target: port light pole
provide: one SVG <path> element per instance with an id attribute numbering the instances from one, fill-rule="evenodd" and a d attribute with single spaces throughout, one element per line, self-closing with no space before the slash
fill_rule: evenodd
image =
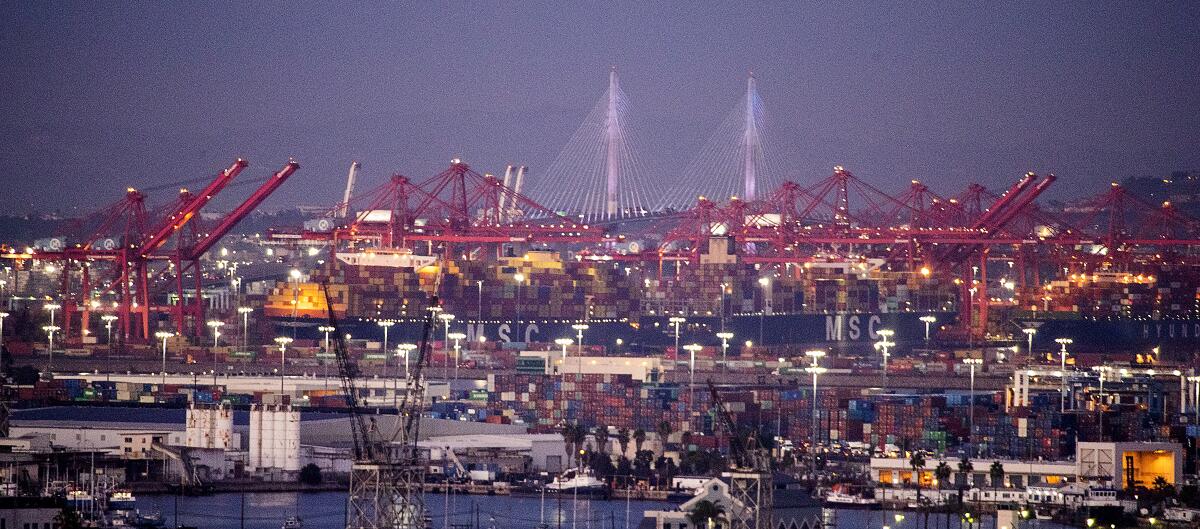
<path id="1" fill-rule="evenodd" d="M 7 312 L 0 311 L 0 350 L 2 350 L 4 345 L 4 336 L 3 332 L 4 328 L 4 320 L 11 314 Z"/>
<path id="2" fill-rule="evenodd" d="M 570 338 L 558 338 L 554 342 L 562 347 L 562 352 L 559 371 L 560 377 L 561 378 L 565 379 L 567 349 L 574 341 Z"/>
<path id="3" fill-rule="evenodd" d="M 1066 379 L 1067 373 L 1065 368 L 1067 355 L 1067 346 L 1073 344 L 1073 339 L 1064 337 L 1054 339 L 1060 346 L 1060 367 L 1061 371 L 1060 400 L 1060 412 L 1065 412 L 1066 398 Z M 1033 334 L 1029 334 L 1031 344 Z"/>
<path id="4" fill-rule="evenodd" d="M 101 320 L 103 321 L 105 325 L 107 338 L 106 339 L 106 344 L 111 344 L 112 340 L 112 334 L 113 322 L 117 320 L 118 316 L 111 314 L 106 314 L 101 316 Z"/>
<path id="5" fill-rule="evenodd" d="M 890 355 L 889 349 L 897 344 L 890 339 L 894 336 L 894 331 L 890 329 L 882 329 L 876 332 L 880 337 L 879 341 L 875 342 L 874 347 L 882 352 L 882 363 L 883 385 L 885 391 L 888 387 L 888 359 Z"/>
<path id="6" fill-rule="evenodd" d="M 217 375 L 218 357 L 217 348 L 219 344 L 220 329 L 224 324 L 224 322 L 216 320 L 211 320 L 206 323 L 213 331 L 213 340 L 214 338 L 212 353 L 213 363 L 212 367 L 214 377 L 213 381 L 214 387 L 217 383 Z"/>
<path id="7" fill-rule="evenodd" d="M 167 347 L 168 339 L 174 336 L 174 333 L 166 331 L 159 331 L 155 333 L 155 337 L 161 340 L 162 355 L 161 370 L 161 383 L 165 386 Z"/>
<path id="8" fill-rule="evenodd" d="M 46 325 L 41 328 L 47 333 L 48 339 L 48 352 L 47 375 L 52 374 L 53 366 L 54 333 L 61 329 L 55 325 Z"/>
<path id="9" fill-rule="evenodd" d="M 455 315 L 444 311 L 437 315 L 444 325 L 444 331 L 443 350 L 447 353 L 446 358 L 443 363 L 443 378 L 448 378 L 449 364 L 449 340 L 450 328 L 451 322 L 455 320 Z"/>
<path id="10" fill-rule="evenodd" d="M 253 308 L 244 306 L 237 308 L 238 314 L 242 316 L 242 345 L 244 352 L 249 352 L 248 339 L 248 317 L 251 312 L 253 312 Z M 328 350 L 328 333 L 326 333 L 326 350 Z"/>
<path id="11" fill-rule="evenodd" d="M 584 323 L 578 323 L 571 326 L 576 332 L 576 336 L 578 348 L 578 355 L 581 362 L 584 355 L 583 344 L 584 331 L 589 330 L 589 325 Z"/>
<path id="12" fill-rule="evenodd" d="M 978 457 L 978 449 L 975 442 L 974 421 L 975 393 L 975 375 L 977 366 L 981 366 L 983 362 L 981 358 L 966 358 L 962 362 L 969 367 L 970 385 L 968 409 L 969 413 L 969 432 L 968 441 L 971 447 L 972 457 Z"/>
<path id="13" fill-rule="evenodd" d="M 383 331 L 382 349 L 384 358 L 383 373 L 383 377 L 387 379 L 388 367 L 389 335 L 389 329 L 396 324 L 394 321 L 386 320 L 377 321 L 377 324 Z"/>
<path id="14" fill-rule="evenodd" d="M 449 339 L 454 341 L 453 349 L 454 353 L 454 380 L 458 379 L 460 359 L 460 354 L 461 346 L 460 341 L 466 338 L 466 333 L 454 332 L 448 335 Z"/>
<path id="15" fill-rule="evenodd" d="M 669 323 L 674 326 L 674 344 L 676 356 L 679 352 L 680 330 L 682 324 L 686 322 L 685 318 L 678 316 L 673 316 L 668 319 Z"/>
<path id="16" fill-rule="evenodd" d="M 1106 365 L 1092 367 L 1098 373 L 1099 383 L 1099 401 L 1096 407 L 1098 415 L 1099 433 L 1099 438 L 1097 441 L 1103 442 L 1104 436 L 1104 410 L 1106 397 L 1104 390 L 1104 384 L 1113 368 Z"/>
<path id="17" fill-rule="evenodd" d="M 764 330 L 765 318 L 768 308 L 768 299 L 767 295 L 770 288 L 770 278 L 766 277 L 759 277 L 758 282 L 761 288 L 762 302 L 760 313 L 759 338 L 759 344 L 764 343 Z"/>
<path id="18" fill-rule="evenodd" d="M 819 423 L 818 416 L 817 393 L 818 389 L 818 376 L 826 372 L 826 368 L 819 365 L 820 359 L 826 356 L 826 352 L 822 350 L 809 350 L 804 353 L 810 360 L 810 365 L 805 367 L 805 371 L 811 374 L 813 391 L 811 396 L 812 402 L 811 431 L 812 437 L 810 450 L 812 463 L 811 469 L 813 473 L 814 483 L 816 479 L 817 455 L 817 448 L 819 443 L 818 426 Z M 776 433 L 781 435 L 781 431 Z"/>
<path id="19" fill-rule="evenodd" d="M 937 322 L 936 316 L 930 315 L 920 316 L 919 321 L 924 322 L 924 338 L 925 342 L 929 342 L 930 338 L 930 332 L 932 324 Z"/>
<path id="20" fill-rule="evenodd" d="M 516 317 L 516 327 L 515 332 L 518 337 L 517 341 L 523 342 L 524 337 L 521 332 L 521 310 L 522 306 L 521 293 L 522 287 L 526 277 L 523 273 L 518 272 L 513 275 L 513 279 L 516 283 L 516 297 L 515 301 Z"/>
<path id="21" fill-rule="evenodd" d="M 275 337 L 274 341 L 279 345 L 281 356 L 280 379 L 280 384 L 281 396 L 285 391 L 285 385 L 286 351 L 287 345 L 293 342 L 292 338 L 284 336 Z"/>
<path id="22" fill-rule="evenodd" d="M 695 363 L 696 353 L 704 348 L 700 345 L 694 343 L 683 346 L 689 353 L 689 391 L 688 414 L 688 424 L 691 425 L 691 418 L 696 408 L 694 386 Z"/>
<path id="23" fill-rule="evenodd" d="M 716 333 L 716 336 L 722 340 L 722 365 L 725 370 L 728 370 L 727 363 L 727 353 L 729 342 L 734 336 L 733 332 L 723 331 Z"/>
<path id="24" fill-rule="evenodd" d="M 402 354 L 404 359 L 405 378 L 409 376 L 409 358 L 412 351 L 417 349 L 418 345 L 411 343 L 400 343 L 397 347 Z"/>
<path id="25" fill-rule="evenodd" d="M 1037 333 L 1037 329 L 1030 327 L 1028 328 L 1023 328 L 1022 331 L 1027 337 L 1027 355 L 1032 358 L 1032 347 L 1034 338 Z"/>
<path id="26" fill-rule="evenodd" d="M 47 303 L 42 307 L 46 310 L 50 312 L 50 320 L 48 325 L 52 326 L 56 324 L 55 314 L 58 309 L 62 308 L 60 304 L 56 303 Z"/>

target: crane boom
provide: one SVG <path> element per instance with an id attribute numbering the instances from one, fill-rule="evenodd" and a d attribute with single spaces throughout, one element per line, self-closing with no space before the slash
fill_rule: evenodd
<path id="1" fill-rule="evenodd" d="M 723 475 L 729 481 L 731 497 L 745 507 L 746 512 L 730 513 L 730 529 L 775 529 L 772 522 L 774 515 L 772 478 L 770 460 L 757 439 L 757 435 L 740 431 L 728 410 L 714 383 L 709 378 L 707 385 L 720 422 L 730 435 L 730 459 L 729 468 Z"/>
<path id="2" fill-rule="evenodd" d="M 360 408 L 358 398 L 359 393 L 354 380 L 358 375 L 358 366 L 349 356 L 343 333 L 341 333 L 333 307 L 332 299 L 328 291 L 328 282 L 323 282 L 322 291 L 326 301 L 328 317 L 328 324 L 332 329 L 334 340 L 334 352 L 342 388 L 352 425 L 351 430 L 355 459 L 357 460 L 373 458 L 367 427 Z"/>
<path id="3" fill-rule="evenodd" d="M 139 245 L 138 257 L 145 258 L 158 249 L 173 234 L 183 227 L 205 205 L 249 164 L 239 157 L 231 166 L 217 175 L 211 183 L 202 191 L 167 217 L 157 229 Z"/>
<path id="4" fill-rule="evenodd" d="M 349 203 L 351 199 L 355 185 L 358 172 L 361 166 L 359 162 L 353 160 L 348 174 L 342 202 L 335 215 L 340 218 L 345 218 L 348 214 Z"/>
<path id="5" fill-rule="evenodd" d="M 256 208 L 273 192 L 289 178 L 299 168 L 299 164 L 294 161 L 289 161 L 286 165 L 270 177 L 241 204 L 222 219 L 220 223 L 190 249 L 187 256 L 190 259 L 197 259 L 206 252 L 230 230 L 247 215 Z"/>

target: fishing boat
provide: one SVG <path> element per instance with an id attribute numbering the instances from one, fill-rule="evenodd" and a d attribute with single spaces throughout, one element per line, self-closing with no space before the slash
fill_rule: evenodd
<path id="1" fill-rule="evenodd" d="M 136 498 L 130 490 L 124 489 L 118 489 L 110 493 L 108 497 L 108 509 L 115 511 L 133 511 L 136 507 Z"/>
<path id="2" fill-rule="evenodd" d="M 303 522 L 301 518 L 297 516 L 291 516 L 286 518 L 282 525 L 282 529 L 303 529 Z"/>
<path id="3" fill-rule="evenodd" d="M 583 494 L 602 493 L 607 490 L 606 483 L 597 478 L 588 469 L 568 469 L 544 486 L 548 492 L 559 493 L 572 493 Z"/>
<path id="4" fill-rule="evenodd" d="M 880 502 L 875 498 L 872 490 L 868 487 L 849 484 L 840 483 L 832 486 L 823 498 L 823 503 L 829 506 L 833 506 L 846 508 L 873 509 L 880 507 Z"/>

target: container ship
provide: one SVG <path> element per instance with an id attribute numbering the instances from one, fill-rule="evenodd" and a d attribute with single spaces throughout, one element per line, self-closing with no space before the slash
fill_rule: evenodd
<path id="1" fill-rule="evenodd" d="M 1169 350 L 1193 350 L 1200 342 L 1200 269 L 1194 266 L 1161 264 L 1154 267 L 1144 267 L 1142 272 L 1101 272 L 1069 274 L 1066 278 L 1045 283 L 1037 293 L 1020 305 L 998 313 L 1000 332 L 1010 332 L 1019 335 L 1022 328 L 1036 328 L 1035 345 L 1055 348 L 1054 339 L 1067 336 L 1073 340 L 1072 349 L 1080 351 L 1129 350 L 1142 351 L 1157 347 Z"/>
<path id="2" fill-rule="evenodd" d="M 279 284 L 267 297 L 266 315 L 298 336 L 318 339 L 330 305 L 350 337 L 380 341 L 383 333 L 378 321 L 395 321 L 388 331 L 391 342 L 419 340 L 421 313 L 436 292 L 445 314 L 454 314 L 450 332 L 465 332 L 467 339 L 514 343 L 553 343 L 557 338 L 578 338 L 577 324 L 587 324 L 583 343 L 618 349 L 669 348 L 676 344 L 676 328 L 670 317 L 685 317 L 678 330 L 678 344 L 721 345 L 720 332 L 732 332 L 731 345 L 790 345 L 838 350 L 869 350 L 883 328 L 893 329 L 897 343 L 922 343 L 927 324 L 919 319 L 932 314 L 940 325 L 953 323 L 956 316 L 955 286 L 946 281 L 910 273 L 888 271 L 881 260 L 835 260 L 768 267 L 731 261 L 699 264 L 672 263 L 667 271 L 637 263 L 590 259 L 553 251 L 532 251 L 519 255 L 483 260 L 449 260 L 394 251 L 341 252 L 306 280 Z M 436 338 L 444 338 L 446 331 L 440 326 Z M 328 284 L 328 301 L 321 288 Z"/>

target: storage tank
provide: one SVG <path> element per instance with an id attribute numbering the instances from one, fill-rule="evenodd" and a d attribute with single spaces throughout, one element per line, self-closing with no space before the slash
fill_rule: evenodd
<path id="1" fill-rule="evenodd" d="M 250 467 L 256 469 L 278 469 L 288 471 L 298 471 L 300 467 L 299 411 L 289 406 L 257 405 L 251 408 L 250 421 L 250 437 L 249 460 Z"/>

